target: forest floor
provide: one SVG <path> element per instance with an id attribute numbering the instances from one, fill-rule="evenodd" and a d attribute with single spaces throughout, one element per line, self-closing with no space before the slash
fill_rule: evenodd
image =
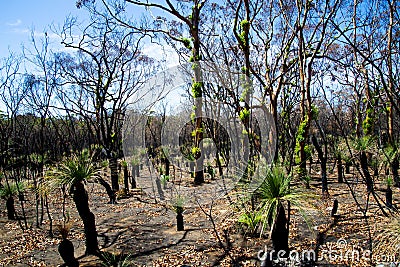
<path id="1" fill-rule="evenodd" d="M 226 195 L 218 193 L 216 180 L 207 179 L 204 185 L 195 187 L 187 183 L 181 183 L 179 187 L 180 192 L 184 192 L 186 202 L 184 215 L 185 231 L 176 231 L 175 213 L 171 207 L 171 199 L 178 189 L 167 184 L 165 200 L 161 200 L 148 171 L 143 170 L 137 181 L 139 189 L 132 191 L 128 198 L 119 199 L 117 204 L 107 204 L 108 198 L 102 187 L 94 183 L 87 184 L 90 200 L 90 207 L 96 218 L 99 244 L 102 251 L 117 254 L 129 255 L 133 266 L 260 266 L 260 256 L 272 246 L 266 236 L 247 237 L 243 235 L 243 231 L 236 221 L 240 213 L 231 204 L 235 196 L 232 192 Z M 309 210 L 309 226 L 296 209 L 292 209 L 290 220 L 290 248 L 300 256 L 307 251 L 316 251 L 319 259 L 317 266 L 369 266 L 373 262 L 394 262 L 397 255 L 368 254 L 370 236 L 374 236 L 376 226 L 381 225 L 385 219 L 374 199 L 366 193 L 365 185 L 359 179 L 357 174 L 346 174 L 347 184 L 337 184 L 335 174 L 330 174 L 329 183 L 330 196 L 314 200 L 315 210 Z M 28 221 L 28 226 L 33 225 L 31 229 L 22 231 L 18 222 L 6 220 L 5 203 L 1 200 L 0 229 L 0 266 L 60 266 L 63 262 L 57 251 L 60 236 L 55 226 L 53 238 L 48 236 L 49 222 L 46 213 L 41 228 L 35 227 L 35 219 L 33 215 Z M 75 254 L 82 266 L 103 266 L 98 258 L 90 256 L 83 256 L 85 248 L 83 225 L 70 198 L 66 204 L 72 226 L 69 237 L 75 248 Z M 50 198 L 50 209 L 54 225 L 60 224 L 62 218 L 61 201 L 55 191 L 54 196 Z M 318 174 L 314 173 L 310 191 L 319 194 L 321 189 Z M 339 206 L 337 220 L 330 217 L 330 208 L 335 198 L 339 201 Z M 33 214 L 34 200 L 28 196 L 25 202 L 28 215 Z M 369 207 L 365 217 L 354 201 L 351 190 L 363 210 L 368 202 Z M 383 185 L 377 182 L 376 187 L 377 195 L 384 199 Z M 399 205 L 400 197 L 400 189 L 393 189 L 395 204 Z M 17 208 L 20 203 L 16 201 Z"/>

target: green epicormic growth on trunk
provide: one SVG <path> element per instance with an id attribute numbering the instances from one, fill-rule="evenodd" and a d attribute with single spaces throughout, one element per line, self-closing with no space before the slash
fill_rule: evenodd
<path id="1" fill-rule="evenodd" d="M 202 97 L 202 82 L 193 82 L 192 87 L 192 94 L 194 98 Z"/>
<path id="2" fill-rule="evenodd" d="M 306 137 L 306 130 L 310 122 L 310 118 L 309 118 L 308 114 L 306 114 L 300 124 L 297 132 L 296 139 L 296 144 L 295 149 L 294 151 L 296 156 L 295 160 L 297 164 L 301 162 L 301 158 L 300 160 L 298 153 L 300 152 L 300 147 L 301 143 L 305 141 Z M 318 118 L 319 112 L 318 108 L 314 105 L 311 105 L 310 116 L 311 114 L 311 120 L 314 120 Z M 306 159 L 310 158 L 312 154 L 311 147 L 307 145 L 304 145 L 304 150 L 306 157 Z"/>
<path id="3" fill-rule="evenodd" d="M 190 50 L 192 49 L 191 40 L 191 39 L 184 37 L 180 38 L 181 41 L 185 47 L 186 48 Z"/>
<path id="4" fill-rule="evenodd" d="M 365 135 L 371 135 L 373 132 L 374 116 L 374 112 L 373 108 L 367 108 L 366 111 L 366 117 L 362 123 L 362 127 Z"/>
<path id="5" fill-rule="evenodd" d="M 250 28 L 250 22 L 246 20 L 242 20 L 240 23 L 240 24 L 242 31 L 239 36 L 241 45 L 243 46 L 243 48 L 247 46 L 246 37 L 248 35 Z"/>
<path id="6" fill-rule="evenodd" d="M 239 115 L 239 119 L 240 117 L 241 121 L 244 121 L 250 117 L 250 110 L 246 109 L 248 108 L 244 108 L 240 111 Z"/>

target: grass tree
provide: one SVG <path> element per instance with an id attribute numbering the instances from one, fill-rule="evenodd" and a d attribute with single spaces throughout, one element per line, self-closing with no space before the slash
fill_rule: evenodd
<path id="1" fill-rule="evenodd" d="M 99 174 L 99 170 L 94 163 L 91 157 L 87 151 L 83 151 L 66 158 L 63 160 L 49 172 L 49 177 L 54 186 L 60 187 L 66 187 L 72 197 L 78 212 L 83 222 L 86 241 L 86 255 L 91 254 L 95 255 L 99 253 L 99 249 L 94 214 L 90 211 L 88 193 L 84 185 L 90 180 L 95 180 Z"/>
<path id="2" fill-rule="evenodd" d="M 177 231 L 183 231 L 184 229 L 184 223 L 183 216 L 185 200 L 181 195 L 177 195 L 173 201 L 172 202 L 172 207 L 173 209 L 176 213 L 177 227 Z"/>
<path id="3" fill-rule="evenodd" d="M 262 182 L 255 192 L 259 202 L 258 210 L 262 211 L 262 229 L 266 229 L 267 224 L 270 228 L 270 237 L 273 245 L 273 249 L 277 252 L 282 251 L 289 252 L 289 247 L 288 243 L 289 239 L 289 223 L 290 205 L 294 206 L 298 208 L 303 216 L 306 216 L 304 207 L 311 207 L 311 203 L 310 200 L 313 195 L 302 190 L 290 187 L 292 175 L 286 173 L 283 168 L 275 166 L 270 168 L 267 168 L 262 176 L 263 181 Z"/>
<path id="4" fill-rule="evenodd" d="M 388 145 L 384 150 L 384 160 L 385 164 L 390 166 L 391 173 L 393 177 L 393 182 L 396 187 L 400 187 L 400 183 L 399 172 L 398 173 L 399 167 L 399 152 L 398 145 L 394 144 L 395 145 Z"/>
<path id="5" fill-rule="evenodd" d="M 14 197 L 19 194 L 24 190 L 24 186 L 21 182 L 13 183 L 8 182 L 4 185 L 0 187 L 0 198 L 2 198 L 7 201 L 6 202 L 6 206 L 8 219 L 13 220 L 17 219 L 16 218 L 15 213 L 16 215 L 14 201 Z"/>
<path id="6" fill-rule="evenodd" d="M 73 243 L 67 238 L 68 236 L 69 230 L 70 225 L 68 225 L 64 223 L 65 224 L 59 226 L 59 229 L 62 239 L 58 247 L 58 251 L 64 262 L 66 266 L 73 267 L 77 267 L 79 266 L 79 262 L 77 260 L 74 255 L 74 250 Z"/>
<path id="7" fill-rule="evenodd" d="M 387 177 L 385 181 L 387 187 L 385 193 L 386 206 L 390 208 L 394 207 L 393 206 L 393 193 L 391 188 L 393 184 L 393 179 L 391 177 Z"/>

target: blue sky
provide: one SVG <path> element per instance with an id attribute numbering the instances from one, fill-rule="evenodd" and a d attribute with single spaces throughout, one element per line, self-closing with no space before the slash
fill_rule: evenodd
<path id="1" fill-rule="evenodd" d="M 16 53 L 22 53 L 22 44 L 29 48 L 31 41 L 31 33 L 33 29 L 35 36 L 39 38 L 43 36 L 43 32 L 47 31 L 50 37 L 51 48 L 60 49 L 61 47 L 58 40 L 52 36 L 49 27 L 51 24 L 58 25 L 62 25 L 66 17 L 69 15 L 77 16 L 79 21 L 84 21 L 88 16 L 88 11 L 84 8 L 80 9 L 76 8 L 76 0 L 0 0 L 0 8 L 1 12 L 0 21 L 0 58 L 8 57 L 10 50 Z M 161 52 L 161 48 L 155 45 L 146 45 L 143 52 L 156 58 L 160 57 Z M 177 56 L 171 51 L 168 51 L 170 55 L 169 65 L 175 65 L 177 62 Z M 173 48 L 163 47 L 168 50 Z M 144 10 L 140 9 L 139 14 Z"/>
<path id="2" fill-rule="evenodd" d="M 22 51 L 21 47 L 21 43 L 28 45 L 30 41 L 31 31 L 34 30 L 38 33 L 43 33 L 44 30 L 48 28 L 50 24 L 62 24 L 66 17 L 70 14 L 74 15 L 83 20 L 88 12 L 83 9 L 76 9 L 75 0 L 11 0 L 13 1 L 0 0 L 0 8 L 1 12 L 0 21 L 0 58 L 5 57 L 9 54 L 8 50 L 10 50 L 18 53 Z"/>

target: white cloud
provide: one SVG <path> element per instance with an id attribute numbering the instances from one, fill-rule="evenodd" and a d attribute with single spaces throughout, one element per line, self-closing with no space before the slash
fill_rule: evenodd
<path id="1" fill-rule="evenodd" d="M 142 50 L 142 52 L 148 56 L 153 58 L 157 60 L 161 60 L 165 61 L 165 66 L 170 67 L 175 66 L 179 64 L 179 57 L 175 50 L 170 46 L 166 44 L 160 45 L 162 44 L 151 43 L 147 43 Z"/>
<path id="2" fill-rule="evenodd" d="M 22 24 L 22 20 L 21 19 L 17 19 L 15 22 L 11 22 L 5 23 L 9 26 L 15 27 L 18 26 Z"/>
<path id="3" fill-rule="evenodd" d="M 26 35 L 30 33 L 32 31 L 27 28 L 20 28 L 16 27 L 14 28 L 9 32 L 17 34 Z"/>

